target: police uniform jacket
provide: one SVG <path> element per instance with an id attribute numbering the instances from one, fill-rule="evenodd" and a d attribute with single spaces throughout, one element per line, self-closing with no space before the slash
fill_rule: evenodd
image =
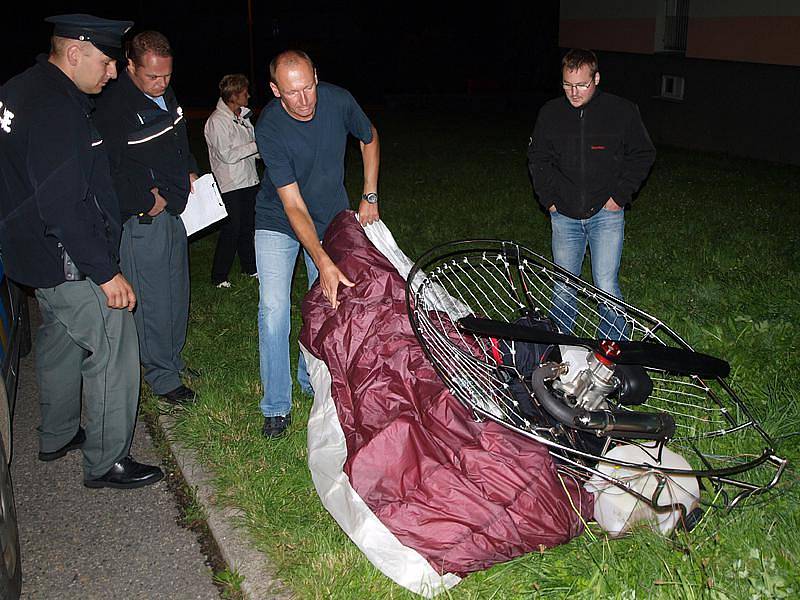
<path id="1" fill-rule="evenodd" d="M 198 171 L 196 162 L 190 151 L 185 118 L 172 89 L 168 87 L 164 95 L 167 111 L 162 109 L 135 86 L 126 70 L 121 72 L 116 82 L 109 84 L 97 101 L 97 125 L 108 144 L 113 181 L 119 198 L 122 222 L 132 215 L 147 213 L 153 206 L 155 199 L 150 190 L 156 186 L 167 202 L 166 211 L 177 216 L 184 211 L 190 189 L 189 173 Z"/>
<path id="2" fill-rule="evenodd" d="M 655 159 L 656 151 L 642 122 L 638 109 L 634 103 L 620 97 L 597 90 L 588 103 L 578 108 L 573 107 L 564 96 L 549 101 L 540 110 L 528 152 L 530 174 L 541 205 L 546 209 L 554 204 L 559 213 L 574 219 L 588 218 L 600 211 L 610 197 L 619 205 L 628 204 L 647 176 Z"/>
<path id="3" fill-rule="evenodd" d="M 0 91 L 0 245 L 6 269 L 11 278 L 22 284 L 34 287 L 54 287 L 66 281 L 60 243 L 79 269 L 97 284 L 106 283 L 118 273 L 118 252 L 121 228 L 118 203 L 111 179 L 105 145 L 92 120 L 93 102 L 58 68 L 41 55 L 34 66 L 8 81 Z"/>

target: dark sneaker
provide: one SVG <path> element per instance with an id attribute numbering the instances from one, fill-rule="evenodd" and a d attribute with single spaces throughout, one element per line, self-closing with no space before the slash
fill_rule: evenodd
<path id="1" fill-rule="evenodd" d="M 263 436 L 267 438 L 279 438 L 286 434 L 287 429 L 291 423 L 291 414 L 284 416 L 265 417 L 262 432 Z"/>
<path id="2" fill-rule="evenodd" d="M 177 405 L 183 405 L 195 402 L 197 398 L 197 393 L 184 385 L 182 385 L 165 394 L 160 394 L 160 397 L 169 403 Z"/>
<path id="3" fill-rule="evenodd" d="M 79 426 L 78 430 L 72 439 L 65 445 L 57 450 L 50 452 L 44 452 L 40 451 L 37 458 L 41 461 L 49 462 L 60 458 L 66 455 L 70 451 L 81 448 L 86 440 L 85 432 L 83 428 Z"/>

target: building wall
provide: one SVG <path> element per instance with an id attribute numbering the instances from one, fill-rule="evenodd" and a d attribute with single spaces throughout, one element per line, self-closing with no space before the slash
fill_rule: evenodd
<path id="1" fill-rule="evenodd" d="M 800 16 L 785 16 L 752 16 L 690 17 L 688 27 L 686 57 L 704 58 L 784 65 L 800 66 Z"/>
<path id="2" fill-rule="evenodd" d="M 559 38 L 559 46 L 566 48 L 581 48 L 600 49 L 612 51 L 649 54 L 653 52 L 653 43 L 656 27 L 656 20 L 652 19 L 596 19 L 564 20 L 560 21 Z"/>
<path id="3" fill-rule="evenodd" d="M 796 66 L 800 65 L 800 0 L 691 0 L 689 7 L 686 56 L 690 57 Z M 620 0 L 562 0 L 560 4 L 560 21 L 559 44 L 562 48 L 583 47 L 599 50 L 651 54 L 661 50 L 665 7 L 665 0 L 642 0 L 635 2 Z"/>
<path id="4" fill-rule="evenodd" d="M 623 0 L 609 0 L 602 2 L 591 0 L 561 0 L 560 8 L 559 46 L 567 48 L 574 47 L 598 49 L 622 52 L 644 53 L 648 54 L 653 52 L 656 29 L 656 16 L 661 2 L 657 0 L 642 0 L 638 2 L 630 2 Z"/>
<path id="5" fill-rule="evenodd" d="M 668 55 L 647 56 L 623 53 L 598 52 L 602 77 L 601 88 L 628 98 L 637 103 L 654 143 L 719 152 L 800 166 L 800 146 L 797 142 L 799 130 L 796 114 L 800 101 L 800 71 L 798 67 L 700 59 L 692 59 Z M 683 101 L 672 101 L 660 97 L 661 78 L 664 74 L 682 76 L 685 82 Z"/>

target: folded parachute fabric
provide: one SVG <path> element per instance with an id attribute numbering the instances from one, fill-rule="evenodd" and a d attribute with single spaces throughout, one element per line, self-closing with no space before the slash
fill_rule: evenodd
<path id="1" fill-rule="evenodd" d="M 309 464 L 317 491 L 326 508 L 377 569 L 406 588 L 428 598 L 456 584 L 464 575 L 539 549 L 564 543 L 582 531 L 582 519 L 591 519 L 593 497 L 567 477 L 560 477 L 546 447 L 492 422 L 475 422 L 468 411 L 452 396 L 423 353 L 407 318 L 404 280 L 389 258 L 407 275 L 407 260 L 387 230 L 372 236 L 385 253 L 374 246 L 349 210 L 337 216 L 323 240 L 326 251 L 355 287 L 339 289 L 340 306 L 333 310 L 316 284 L 304 299 L 301 340 L 316 393 L 308 428 Z"/>

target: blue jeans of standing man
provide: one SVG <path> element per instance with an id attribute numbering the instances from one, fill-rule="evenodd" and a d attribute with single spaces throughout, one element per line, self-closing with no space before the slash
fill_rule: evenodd
<path id="1" fill-rule="evenodd" d="M 260 404 L 261 413 L 266 417 L 285 416 L 291 412 L 292 385 L 290 368 L 289 347 L 291 296 L 291 287 L 294 268 L 301 246 L 297 240 L 283 233 L 267 230 L 255 230 L 256 263 L 259 280 L 259 305 L 258 318 L 260 373 L 264 394 Z M 300 352 L 297 375 L 298 382 L 303 390 L 311 390 L 304 358 Z M 309 289 L 318 276 L 318 271 L 308 253 L 304 251 Z"/>
<path id="2" fill-rule="evenodd" d="M 574 219 L 555 212 L 550 212 L 552 231 L 552 249 L 554 262 L 574 275 L 580 276 L 587 245 L 590 251 L 593 283 L 597 287 L 618 299 L 622 299 L 618 279 L 624 236 L 624 210 L 613 211 L 604 208 L 588 219 Z M 572 332 L 577 314 L 577 301 L 574 288 L 560 283 L 555 283 L 551 316 L 563 332 Z M 599 339 L 626 339 L 626 321 L 610 307 L 601 303 L 598 309 L 600 316 L 597 334 Z"/>

